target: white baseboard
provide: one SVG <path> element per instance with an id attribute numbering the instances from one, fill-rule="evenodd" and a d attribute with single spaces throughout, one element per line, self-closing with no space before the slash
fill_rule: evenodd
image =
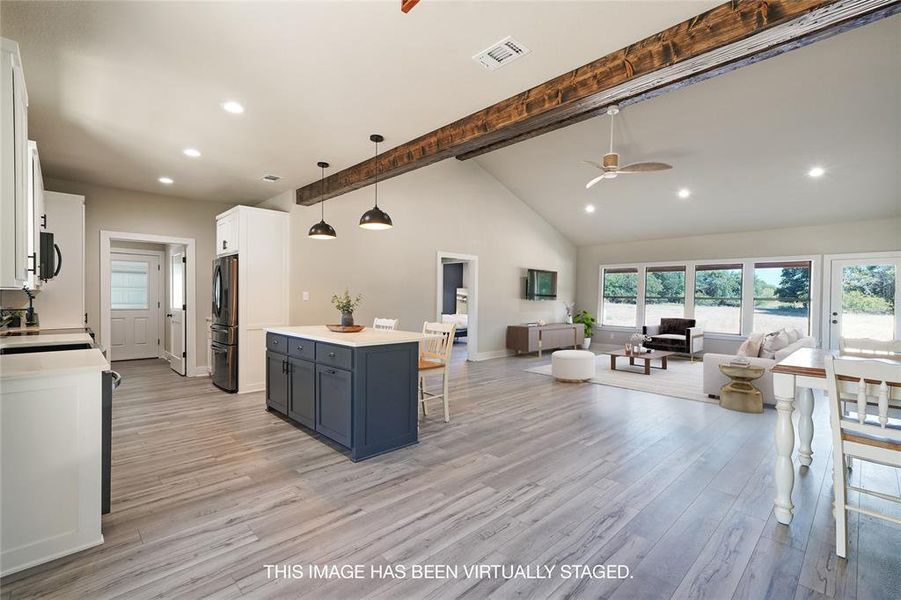
<path id="1" fill-rule="evenodd" d="M 201 365 L 196 367 L 190 368 L 186 368 L 186 372 L 188 377 L 205 377 L 210 376 L 210 369 L 206 366 Z"/>
<path id="2" fill-rule="evenodd" d="M 515 355 L 515 352 L 510 350 L 504 349 L 505 350 L 500 350 L 477 353 L 473 359 L 475 361 L 481 361 L 493 359 L 506 357 Z"/>

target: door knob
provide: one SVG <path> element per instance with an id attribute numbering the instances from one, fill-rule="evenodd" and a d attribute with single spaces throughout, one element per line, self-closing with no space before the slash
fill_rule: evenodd
<path id="1" fill-rule="evenodd" d="M 166 316 L 167 318 L 171 318 L 173 317 L 172 313 L 167 313 Z"/>

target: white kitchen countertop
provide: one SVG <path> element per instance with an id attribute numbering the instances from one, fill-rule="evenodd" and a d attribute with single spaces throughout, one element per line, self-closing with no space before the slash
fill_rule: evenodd
<path id="1" fill-rule="evenodd" d="M 351 347 L 361 347 L 404 343 L 419 342 L 428 337 L 420 332 L 393 330 L 381 330 L 368 327 L 357 333 L 341 333 L 333 332 L 324 326 L 286 326 L 284 327 L 271 327 L 263 328 L 266 332 L 283 335 L 303 338 L 316 341 Z"/>
<path id="2" fill-rule="evenodd" d="M 37 334 L 0 337 L 0 348 L 13 348 L 37 346 L 45 346 L 75 344 L 93 344 L 93 340 L 89 334 L 81 332 L 79 333 L 47 334 Z"/>
<path id="3" fill-rule="evenodd" d="M 110 365 L 99 349 L 84 349 L 82 350 L 69 350 L 42 352 L 32 352 L 16 354 L 0 355 L 0 378 L 4 379 L 37 376 L 43 377 L 85 371 L 105 371 L 110 369 Z"/>

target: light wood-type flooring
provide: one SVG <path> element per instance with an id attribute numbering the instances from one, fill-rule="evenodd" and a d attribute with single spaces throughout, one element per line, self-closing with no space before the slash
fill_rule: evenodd
<path id="1" fill-rule="evenodd" d="M 461 598 L 797 598 L 896 598 L 901 585 L 901 527 L 861 515 L 850 516 L 850 559 L 834 556 L 830 447 L 826 405 L 817 399 L 814 465 L 798 473 L 794 497 L 797 512 L 790 527 L 779 525 L 772 516 L 773 409 L 758 415 L 735 413 L 710 404 L 590 384 L 564 384 L 523 369 L 549 361 L 548 356 L 507 358 L 476 363 L 454 362 L 451 385 L 452 423 L 443 424 L 439 402 L 422 422 L 419 445 L 358 463 L 265 410 L 263 394 L 231 395 L 216 390 L 206 378 L 181 378 L 156 359 L 115 364 L 126 380 L 114 398 L 112 512 L 104 517 L 105 544 L 3 580 L 2 598 L 203 598 L 272 597 L 416 599 Z M 264 565 L 392 565 L 556 565 L 558 576 L 563 565 L 627 565 L 631 575 L 627 579 L 549 578 L 357 579 L 269 579 Z M 899 475 L 891 469 L 862 465 L 854 470 L 855 482 L 898 495 Z M 866 505 L 886 510 L 887 501 L 865 499 Z"/>

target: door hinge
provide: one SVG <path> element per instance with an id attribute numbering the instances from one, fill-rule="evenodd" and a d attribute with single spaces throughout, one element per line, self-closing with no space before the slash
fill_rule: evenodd
<path id="1" fill-rule="evenodd" d="M 182 356 L 182 358 L 186 358 L 186 351 L 183 351 Z"/>
<path id="2" fill-rule="evenodd" d="M 182 262 L 185 263 L 186 263 L 186 258 L 184 255 L 182 258 Z"/>
<path id="3" fill-rule="evenodd" d="M 160 340 L 158 337 L 157 344 L 160 345 Z"/>
<path id="4" fill-rule="evenodd" d="M 88 320 L 88 312 L 84 313 L 84 323 L 87 324 Z"/>
<path id="5" fill-rule="evenodd" d="M 160 265 L 157 265 L 158 271 L 160 271 Z"/>
<path id="6" fill-rule="evenodd" d="M 159 300 L 157 304 L 158 306 L 159 309 L 160 307 L 161 306 Z"/>
<path id="7" fill-rule="evenodd" d="M 182 306 L 182 310 L 186 310 L 186 304 L 183 304 Z"/>

